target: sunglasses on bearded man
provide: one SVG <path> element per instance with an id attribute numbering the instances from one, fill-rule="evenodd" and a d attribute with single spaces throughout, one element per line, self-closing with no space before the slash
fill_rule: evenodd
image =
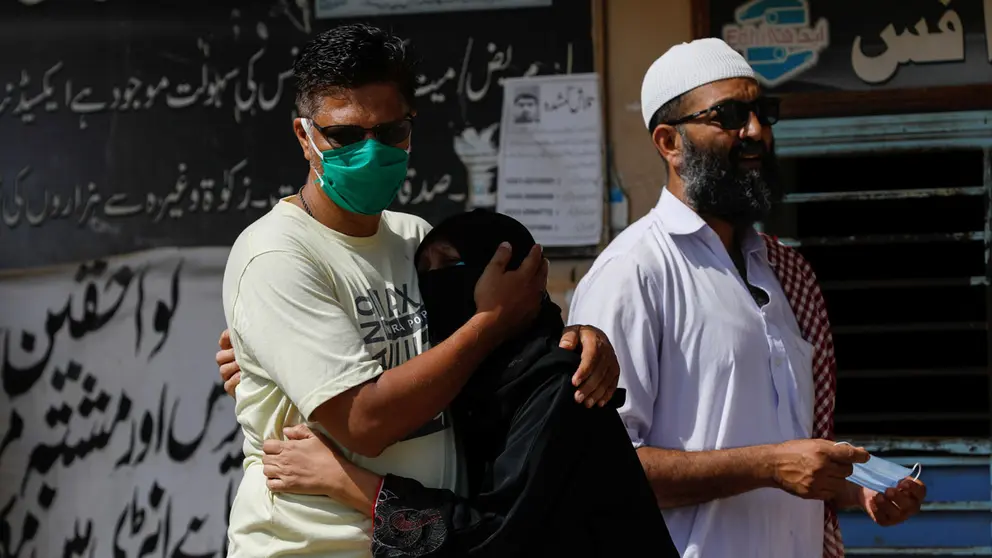
<path id="1" fill-rule="evenodd" d="M 779 119 L 780 99 L 775 97 L 760 97 L 754 101 L 748 102 L 733 99 L 665 123 L 673 126 L 686 123 L 712 113 L 710 121 L 718 125 L 725 130 L 738 130 L 746 126 L 753 112 L 761 124 L 767 126 L 775 125 Z"/>

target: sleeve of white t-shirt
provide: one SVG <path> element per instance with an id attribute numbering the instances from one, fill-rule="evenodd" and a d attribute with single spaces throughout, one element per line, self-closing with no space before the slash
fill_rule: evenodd
<path id="1" fill-rule="evenodd" d="M 619 387 L 626 389 L 626 400 L 619 412 L 634 448 L 643 446 L 653 425 L 654 409 L 659 380 L 660 320 L 655 305 L 654 294 L 659 292 L 655 283 L 635 262 L 623 257 L 617 257 L 606 263 L 580 281 L 572 298 L 568 318 L 570 324 L 592 325 L 605 333 L 615 350 L 620 367 Z"/>
<path id="2" fill-rule="evenodd" d="M 334 296 L 333 287 L 315 265 L 301 255 L 287 251 L 270 251 L 254 257 L 247 265 L 241 275 L 237 298 L 234 304 L 232 328 L 241 339 L 245 351 L 249 351 L 270 378 L 308 419 L 316 408 L 332 398 L 381 374 L 382 366 L 367 350 L 360 332 L 353 320 Z"/>

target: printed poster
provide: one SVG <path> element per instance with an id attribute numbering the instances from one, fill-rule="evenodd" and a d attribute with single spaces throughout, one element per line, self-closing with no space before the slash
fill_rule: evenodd
<path id="1" fill-rule="evenodd" d="M 541 245 L 552 247 L 593 246 L 599 244 L 603 234 L 605 184 L 604 171 L 602 110 L 598 73 L 505 79 L 500 138 L 497 197 L 497 211 L 511 216 L 525 224 Z"/>

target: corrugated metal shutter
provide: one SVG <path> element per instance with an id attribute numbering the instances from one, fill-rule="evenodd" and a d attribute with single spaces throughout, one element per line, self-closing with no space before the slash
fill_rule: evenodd
<path id="1" fill-rule="evenodd" d="M 777 148 L 790 191 L 785 202 L 765 224 L 766 230 L 795 246 L 810 260 L 821 281 L 833 324 L 839 365 L 837 435 L 902 463 L 920 462 L 930 491 L 922 514 L 899 527 L 879 528 L 863 513 L 844 513 L 841 518 L 848 554 L 855 556 L 992 556 L 992 474 L 989 437 L 992 432 L 992 384 L 989 371 L 990 331 L 990 236 L 992 198 L 992 111 L 788 121 L 776 125 Z"/>

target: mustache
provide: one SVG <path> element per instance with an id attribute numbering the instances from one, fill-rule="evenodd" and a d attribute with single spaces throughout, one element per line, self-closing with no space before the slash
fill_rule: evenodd
<path id="1" fill-rule="evenodd" d="M 758 156 L 762 159 L 767 160 L 773 154 L 762 141 L 756 140 L 743 140 L 736 143 L 731 149 L 729 155 L 730 160 L 735 164 L 739 162 L 742 157 L 747 156 Z"/>

